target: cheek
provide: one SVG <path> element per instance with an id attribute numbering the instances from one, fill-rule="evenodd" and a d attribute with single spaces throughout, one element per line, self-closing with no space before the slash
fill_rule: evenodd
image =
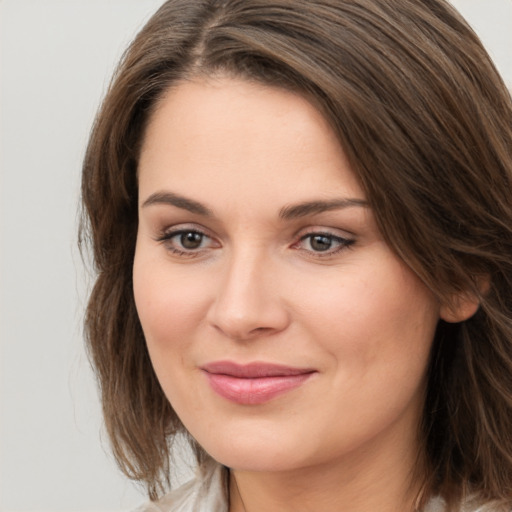
<path id="1" fill-rule="evenodd" d="M 158 260 L 142 248 L 137 250 L 134 262 L 133 275 L 133 284 L 135 301 L 151 361 L 157 377 L 168 399 L 178 413 L 183 410 L 192 412 L 195 407 L 188 397 L 200 395 L 196 382 L 190 380 L 190 374 L 195 368 L 190 357 L 191 347 L 204 321 L 207 300 L 204 286 L 196 285 L 197 281 L 192 279 L 179 269 L 173 268 L 165 258 Z"/>
<path id="2" fill-rule="evenodd" d="M 371 366 L 373 377 L 379 370 L 390 375 L 390 367 L 406 373 L 423 372 L 419 366 L 426 364 L 439 316 L 438 303 L 430 292 L 409 269 L 392 255 L 380 250 L 377 265 L 363 264 L 344 269 L 339 276 L 322 286 L 309 286 L 309 294 L 304 294 L 301 306 L 302 316 L 309 330 L 331 355 L 338 365 L 347 366 L 351 373 L 365 374 Z"/>
<path id="3" fill-rule="evenodd" d="M 381 257 L 382 268 L 368 267 L 354 267 L 326 286 L 304 296 L 302 308 L 310 339 L 314 339 L 328 357 L 325 373 L 329 380 L 323 393 L 324 401 L 331 404 L 328 421 L 320 436 L 337 436 L 328 426 L 333 424 L 342 425 L 347 444 L 373 435 L 409 411 L 412 422 L 421 413 L 426 373 L 432 343 L 438 319 L 438 305 L 433 296 L 415 276 L 399 262 Z M 319 417 L 326 412 L 320 403 L 317 409 L 312 409 L 312 415 Z"/>
<path id="4" fill-rule="evenodd" d="M 138 250 L 134 259 L 133 278 L 134 296 L 139 317 L 151 355 L 157 351 L 163 354 L 169 351 L 174 351 L 190 337 L 190 330 L 199 326 L 204 320 L 208 301 L 204 286 L 199 286 L 200 280 L 191 279 L 178 269 L 173 269 L 165 260 L 161 261 L 147 257 L 143 250 Z"/>

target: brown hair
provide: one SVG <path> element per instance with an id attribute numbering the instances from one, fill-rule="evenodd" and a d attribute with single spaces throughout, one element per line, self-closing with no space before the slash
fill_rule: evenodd
<path id="1" fill-rule="evenodd" d="M 137 227 L 137 162 L 145 127 L 160 98 L 169 87 L 186 77 L 223 73 L 296 91 L 307 96 L 328 118 L 363 186 L 387 243 L 441 300 L 449 303 L 457 293 L 475 294 L 482 304 L 474 316 L 461 324 L 440 323 L 434 340 L 421 434 L 426 462 L 422 503 L 434 492 L 443 496 L 452 510 L 468 492 L 510 508 L 512 499 L 512 100 L 476 35 L 445 0 L 170 0 L 151 18 L 124 55 L 94 125 L 84 163 L 82 188 L 84 216 L 81 234 L 92 246 L 97 278 L 88 306 L 85 325 L 88 345 L 99 381 L 106 424 L 117 461 L 128 476 L 145 483 L 152 499 L 168 487 L 170 441 L 184 429 L 161 390 L 151 365 L 134 303 L 132 287 L 132 269 Z M 198 458 L 206 455 L 197 447 Z"/>

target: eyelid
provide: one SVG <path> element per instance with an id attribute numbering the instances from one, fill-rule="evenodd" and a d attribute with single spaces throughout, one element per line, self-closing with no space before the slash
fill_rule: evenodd
<path id="1" fill-rule="evenodd" d="M 332 227 L 328 227 L 320 225 L 311 225 L 307 227 L 299 230 L 298 230 L 295 236 L 295 238 L 299 240 L 314 235 L 322 235 L 336 238 L 346 240 L 355 240 L 356 234 L 353 232 L 343 229 Z"/>
<path id="2" fill-rule="evenodd" d="M 191 223 L 184 222 L 170 225 L 157 229 L 157 233 L 156 238 L 159 239 L 168 238 L 178 233 L 185 232 L 196 232 L 210 238 L 215 238 L 215 235 L 212 234 L 210 230 L 199 224 Z"/>

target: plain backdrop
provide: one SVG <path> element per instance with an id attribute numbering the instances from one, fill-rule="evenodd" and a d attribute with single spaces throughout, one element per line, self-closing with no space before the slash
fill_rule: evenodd
<path id="1" fill-rule="evenodd" d="M 84 272 L 76 247 L 77 205 L 81 161 L 94 113 L 105 90 L 114 65 L 126 45 L 163 0 L 0 0 L 0 93 L 1 123 L 0 234 L 0 511 L 5 512 L 101 512 L 130 510 L 146 499 L 131 483 L 120 476 L 108 452 L 108 444 L 102 435 L 100 412 L 94 381 L 83 350 L 81 324 L 89 277 Z M 508 84 L 512 87 L 512 0 L 456 0 L 456 4 L 480 34 Z"/>

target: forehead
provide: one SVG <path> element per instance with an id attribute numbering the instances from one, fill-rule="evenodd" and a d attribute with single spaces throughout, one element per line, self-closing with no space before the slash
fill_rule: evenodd
<path id="1" fill-rule="evenodd" d="M 313 194 L 322 198 L 332 194 L 362 198 L 362 191 L 337 138 L 322 114 L 302 96 L 286 90 L 229 78 L 217 78 L 182 82 L 168 91 L 158 105 L 149 122 L 142 147 L 139 165 L 139 173 L 141 194 L 154 192 L 155 188 L 170 188 L 177 193 L 188 193 L 191 187 L 200 195 L 209 196 L 215 187 L 215 193 L 229 197 L 235 194 L 254 197 L 257 190 L 269 196 L 296 201 L 310 198 Z"/>

